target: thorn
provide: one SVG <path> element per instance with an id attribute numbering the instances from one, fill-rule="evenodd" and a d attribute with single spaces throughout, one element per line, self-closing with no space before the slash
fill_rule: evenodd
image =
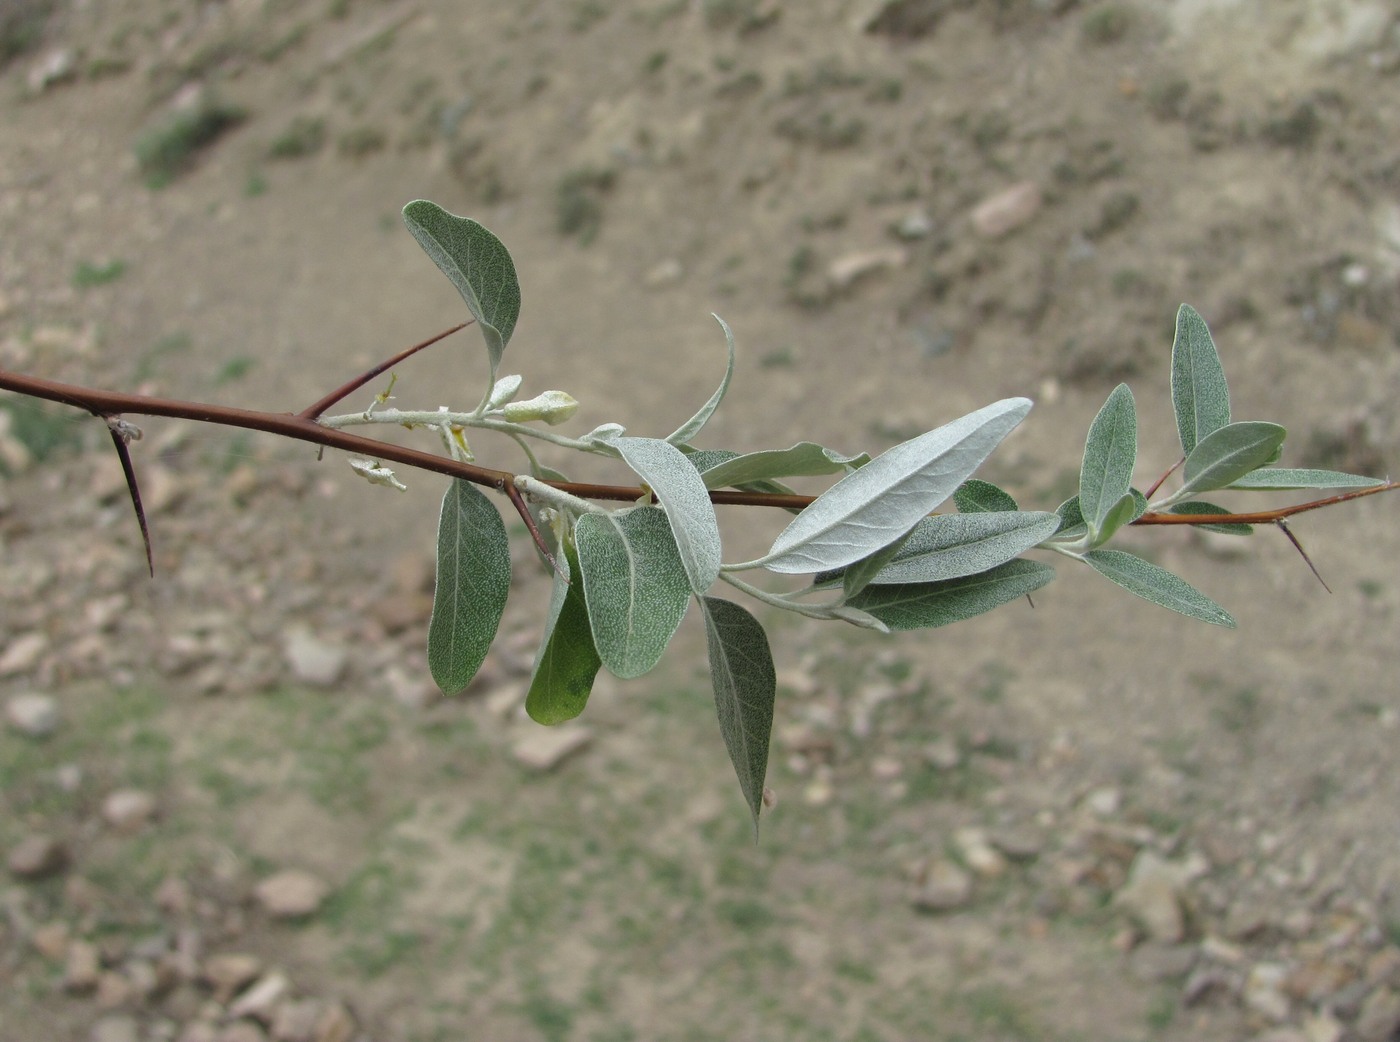
<path id="1" fill-rule="evenodd" d="M 1279 518 L 1275 523 L 1303 558 L 1314 575 L 1329 594 L 1333 592 L 1325 581 L 1297 538 L 1292 532 L 1284 518 Z"/>
<path id="2" fill-rule="evenodd" d="M 1035 606 L 1032 598 L 1030 594 L 1027 594 L 1026 597 L 1028 603 L 1031 609 L 1034 610 Z"/>
<path id="3" fill-rule="evenodd" d="M 127 446 L 128 441 L 140 438 L 140 430 L 118 417 L 105 417 L 115 449 L 118 454 L 141 532 L 150 576 L 154 577 L 153 553 L 148 526 L 142 505 L 134 469 Z"/>
<path id="4" fill-rule="evenodd" d="M 566 584 L 570 582 L 568 575 L 561 569 L 557 561 L 546 545 L 526 502 L 520 492 L 510 480 L 503 483 L 504 490 L 526 525 L 538 550 L 550 564 L 554 571 Z"/>

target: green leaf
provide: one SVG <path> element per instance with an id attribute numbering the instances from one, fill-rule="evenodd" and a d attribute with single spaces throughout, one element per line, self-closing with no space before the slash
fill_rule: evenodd
<path id="1" fill-rule="evenodd" d="M 455 478 L 443 498 L 438 531 L 436 585 L 428 635 L 428 661 L 433 678 L 444 694 L 454 694 L 464 689 L 478 670 L 496 634 L 505 607 L 511 576 L 509 542 L 499 512 L 472 483 Z"/>
<path id="2" fill-rule="evenodd" d="M 1087 533 L 1087 528 L 1080 507 L 1078 496 L 1074 496 L 1060 504 L 1056 509 L 1056 513 L 1060 518 L 1060 525 L 1056 535 L 1066 538 L 1076 538 Z"/>
<path id="3" fill-rule="evenodd" d="M 1145 512 L 1148 504 L 1144 495 L 1136 489 L 1129 489 L 1111 509 L 1101 525 L 1093 545 L 1098 546 L 1106 542 L 1122 527 L 1130 524 Z"/>
<path id="4" fill-rule="evenodd" d="M 849 602 L 850 606 L 870 613 L 894 631 L 939 627 L 979 615 L 1041 588 L 1054 578 L 1053 567 L 1037 562 L 1018 558 L 978 574 L 940 582 L 869 586 Z"/>
<path id="5" fill-rule="evenodd" d="M 1186 458 L 1183 484 L 1176 496 L 1225 488 L 1275 458 L 1286 436 L 1286 429 L 1271 422 L 1236 422 L 1219 428 L 1200 440 Z"/>
<path id="6" fill-rule="evenodd" d="M 839 580 L 842 586 L 843 598 L 849 600 L 870 584 L 888 563 L 901 549 L 918 529 L 917 525 L 911 531 L 875 553 L 848 566 L 843 571 L 818 575 L 814 580 L 814 584 L 820 585 L 824 578 L 830 578 L 833 582 Z"/>
<path id="7" fill-rule="evenodd" d="M 579 517 L 574 531 L 587 609 L 596 650 L 605 668 L 626 680 L 644 674 L 656 665 L 684 615 L 691 592 L 690 583 L 664 511 L 647 506 L 611 513 L 589 513 Z"/>
<path id="8" fill-rule="evenodd" d="M 1188 456 L 1202 439 L 1230 422 L 1230 405 L 1228 389 L 1217 349 L 1205 322 L 1196 310 L 1183 303 L 1178 310 L 1171 362 L 1171 395 L 1183 452 Z"/>
<path id="9" fill-rule="evenodd" d="M 886 566 L 870 581 L 877 584 L 937 582 L 986 571 L 1016 557 L 1055 534 L 1061 521 L 1057 514 L 1046 512 L 1007 512 L 941 515 L 921 519 Z M 837 573 L 823 573 L 813 581 L 818 585 L 835 578 Z"/>
<path id="10" fill-rule="evenodd" d="M 1190 501 L 1173 505 L 1168 512 L 1173 514 L 1190 515 L 1227 515 L 1232 512 L 1218 505 L 1201 501 Z M 1254 526 L 1244 523 L 1232 523 L 1230 524 L 1205 524 L 1194 527 L 1200 530 L 1210 531 L 1230 535 L 1252 535 Z"/>
<path id="11" fill-rule="evenodd" d="M 684 454 L 672 444 L 664 440 L 633 437 L 618 437 L 611 442 L 625 461 L 643 480 L 654 493 L 666 514 L 693 592 L 700 594 L 708 590 L 718 576 L 721 562 L 721 539 L 715 512 L 702 478 Z"/>
<path id="12" fill-rule="evenodd" d="M 1032 402 L 1023 398 L 1004 399 L 893 448 L 841 479 L 802 511 L 776 539 L 767 556 L 754 563 L 780 573 L 814 572 L 844 566 L 868 556 L 906 533 L 924 516 L 941 504 L 986 458 L 1029 411 Z"/>
<path id="13" fill-rule="evenodd" d="M 1015 499 L 1008 493 L 994 484 L 980 479 L 973 478 L 966 481 L 953 493 L 954 502 L 959 512 L 966 514 L 985 512 L 997 512 L 1014 511 L 1018 509 Z"/>
<path id="14" fill-rule="evenodd" d="M 568 581 L 580 573 L 576 550 L 566 542 L 556 549 L 555 560 L 557 565 L 542 644 L 537 654 L 530 686 L 526 699 L 526 712 L 537 723 L 554 725 L 577 717 L 584 709 L 601 662 L 594 644 L 581 581 Z"/>
<path id="15" fill-rule="evenodd" d="M 1233 489 L 1265 491 L 1283 491 L 1288 490 L 1371 487 L 1386 484 L 1384 479 L 1355 475 L 1332 470 L 1266 467 L 1255 470 L 1237 479 L 1229 487 Z"/>
<path id="16" fill-rule="evenodd" d="M 846 456 L 811 442 L 802 442 L 781 450 L 763 450 L 736 456 L 702 468 L 705 485 L 711 489 L 742 485 L 779 477 L 816 476 L 846 472 L 870 462 L 869 454 L 864 453 L 854 456 Z"/>
<path id="17" fill-rule="evenodd" d="M 677 445 L 687 443 L 702 429 L 722 401 L 730 385 L 735 365 L 735 342 L 731 329 L 725 321 L 717 315 L 712 315 L 720 325 L 725 335 L 728 353 L 726 371 L 719 386 L 706 403 L 688 420 L 664 440 Z"/>
<path id="18" fill-rule="evenodd" d="M 490 367 L 490 386 L 494 386 L 497 367 L 519 316 L 521 297 L 514 263 L 506 248 L 495 235 L 473 220 L 451 214 L 436 204 L 425 200 L 416 200 L 403 207 L 403 218 L 408 229 L 423 249 L 456 287 L 476 321 L 487 345 Z"/>
<path id="19" fill-rule="evenodd" d="M 1098 549 L 1087 552 L 1083 559 L 1102 575 L 1135 595 L 1176 612 L 1208 623 L 1234 628 L 1236 624 L 1232 616 L 1212 600 L 1175 575 L 1134 555 L 1122 551 Z"/>
<path id="20" fill-rule="evenodd" d="M 1109 514 L 1129 492 L 1137 451 L 1137 424 L 1134 398 L 1128 386 L 1120 383 L 1112 392 L 1092 423 L 1087 438 L 1081 469 L 1079 497 L 1080 511 L 1091 532 L 1096 539 Z"/>
<path id="21" fill-rule="evenodd" d="M 720 730 L 757 830 L 763 797 L 776 695 L 776 675 L 768 640 L 759 621 L 739 604 L 705 595 L 699 599 L 706 628 L 709 659 Z"/>

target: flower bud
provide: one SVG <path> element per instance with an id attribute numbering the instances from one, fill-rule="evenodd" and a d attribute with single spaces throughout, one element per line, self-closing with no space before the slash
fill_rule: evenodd
<path id="1" fill-rule="evenodd" d="M 526 422 L 541 420 L 550 425 L 555 425 L 565 422 L 573 416 L 578 407 L 578 402 L 570 395 L 562 391 L 550 390 L 524 402 L 512 402 L 505 405 L 502 410 L 503 417 L 509 422 Z"/>

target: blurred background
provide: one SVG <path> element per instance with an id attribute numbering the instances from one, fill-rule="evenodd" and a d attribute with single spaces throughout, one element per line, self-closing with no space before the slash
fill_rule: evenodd
<path id="1" fill-rule="evenodd" d="M 781 690 L 768 780 L 777 797 L 756 844 L 715 723 L 699 629 L 688 619 L 658 672 L 628 684 L 601 678 L 583 720 L 558 732 L 530 725 L 520 710 L 549 583 L 516 524 L 516 581 L 499 644 L 467 694 L 445 701 L 432 688 L 423 654 L 441 479 L 400 471 L 408 493 L 363 485 L 337 455 L 236 431 L 151 419 L 133 451 L 155 540 L 154 581 L 101 423 L 0 396 L 0 849 L 0 1038 L 132 1042 L 745 1039 L 1390 1039 L 1400 1025 L 1400 836 L 1396 829 L 1396 503 L 1379 496 L 1293 523 L 1334 593 L 1326 593 L 1279 532 L 1238 539 L 1153 529 L 1122 540 L 1224 603 L 1240 629 L 1218 631 L 1156 608 L 1070 566 L 1029 605 L 898 639 L 772 619 Z M 93 385 L 293 413 L 364 368 L 466 317 L 461 300 L 400 225 L 399 209 L 419 197 L 482 221 L 512 250 L 523 289 L 522 315 L 501 370 L 582 402 L 569 434 L 609 421 L 663 437 L 708 397 L 724 370 L 723 316 L 739 341 L 735 385 L 700 442 L 741 452 L 813 440 L 845 453 L 876 452 L 1002 396 L 1027 394 L 1037 408 L 984 470 L 1029 508 L 1051 509 L 1074 491 L 1087 423 L 1119 380 L 1136 391 L 1142 487 L 1177 461 L 1166 377 L 1175 311 L 1185 300 L 1211 323 L 1238 417 L 1288 425 L 1284 462 L 1388 476 L 1397 458 L 1400 319 L 1400 16 L 1386 0 L 659 0 L 640 2 L 3 0 L 0 20 L 0 366 Z M 475 405 L 487 372 L 483 347 L 469 328 L 398 367 L 398 406 Z M 727 560 L 756 556 L 783 521 L 723 512 Z M 486 466 L 521 467 L 515 446 L 481 437 L 472 446 Z M 622 480 L 613 466 L 546 456 L 576 479 Z M 385 380 L 345 402 L 362 410 Z"/>

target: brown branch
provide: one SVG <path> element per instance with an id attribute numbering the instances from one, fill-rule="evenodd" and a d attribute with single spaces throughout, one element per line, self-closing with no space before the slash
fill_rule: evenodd
<path id="1" fill-rule="evenodd" d="M 112 418 L 125 414 L 172 417 L 260 431 L 385 460 L 500 490 L 514 486 L 514 473 L 484 467 L 326 427 L 303 414 L 275 413 L 90 388 L 20 374 L 0 369 L 0 388 L 76 407 L 101 417 Z M 1172 525 L 1271 524 L 1296 514 L 1399 488 L 1400 482 L 1387 483 L 1284 508 L 1258 512 L 1223 514 L 1145 514 L 1132 523 L 1139 525 Z M 812 503 L 815 496 L 724 490 L 710 491 L 710 500 L 717 505 L 740 505 L 801 510 Z M 584 499 L 633 503 L 647 492 L 639 486 L 547 481 L 548 485 Z"/>

